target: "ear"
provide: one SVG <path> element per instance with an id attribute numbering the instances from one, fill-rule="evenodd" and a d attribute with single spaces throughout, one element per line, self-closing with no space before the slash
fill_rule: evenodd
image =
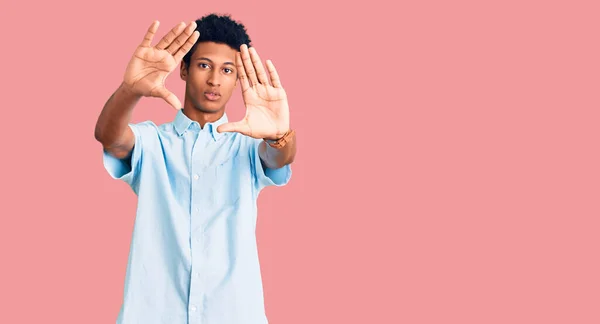
<path id="1" fill-rule="evenodd" d="M 182 60 L 180 68 L 180 77 L 183 81 L 187 81 L 187 77 L 188 73 L 186 64 Z"/>

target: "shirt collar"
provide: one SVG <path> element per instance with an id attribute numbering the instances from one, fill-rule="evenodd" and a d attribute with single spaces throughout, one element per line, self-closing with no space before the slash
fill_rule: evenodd
<path id="1" fill-rule="evenodd" d="M 174 126 L 176 131 L 179 136 L 183 136 L 186 130 L 193 124 L 199 125 L 197 122 L 192 120 L 184 114 L 183 109 L 180 109 L 177 113 L 174 120 Z M 215 141 L 219 139 L 224 134 L 217 132 L 217 127 L 223 124 L 228 122 L 228 116 L 224 113 L 222 117 L 218 120 L 214 122 L 205 124 L 206 129 L 207 127 L 212 136 Z"/>

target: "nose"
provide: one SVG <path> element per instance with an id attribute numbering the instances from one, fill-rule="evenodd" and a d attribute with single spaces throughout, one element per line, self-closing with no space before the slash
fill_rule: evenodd
<path id="1" fill-rule="evenodd" d="M 220 85 L 220 81 L 218 73 L 217 73 L 213 71 L 213 72 L 210 73 L 208 79 L 207 78 L 207 83 L 212 86 L 218 86 Z"/>

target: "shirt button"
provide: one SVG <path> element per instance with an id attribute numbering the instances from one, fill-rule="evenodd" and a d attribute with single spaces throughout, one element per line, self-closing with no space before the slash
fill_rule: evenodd
<path id="1" fill-rule="evenodd" d="M 198 180 L 199 176 L 197 174 L 193 174 L 195 175 L 193 176 L 195 180 Z"/>
<path id="2" fill-rule="evenodd" d="M 192 306 L 191 309 L 191 311 L 195 312 L 197 310 L 196 306 Z"/>

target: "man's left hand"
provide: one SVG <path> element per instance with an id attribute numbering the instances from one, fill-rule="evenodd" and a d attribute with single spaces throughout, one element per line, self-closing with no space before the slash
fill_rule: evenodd
<path id="1" fill-rule="evenodd" d="M 244 44 L 236 55 L 236 64 L 238 76 L 241 86 L 242 94 L 246 109 L 245 117 L 240 121 L 224 123 L 217 128 L 217 132 L 238 132 L 254 138 L 273 140 L 281 138 L 289 129 L 289 110 L 286 92 L 283 88 L 275 67 L 270 60 L 265 61 L 269 73 L 269 77 L 254 47 L 249 48 Z"/>

